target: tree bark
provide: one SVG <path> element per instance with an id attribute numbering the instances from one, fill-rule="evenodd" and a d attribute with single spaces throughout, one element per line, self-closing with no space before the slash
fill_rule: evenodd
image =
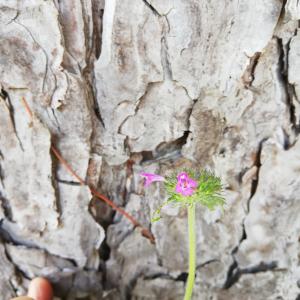
<path id="1" fill-rule="evenodd" d="M 30 278 L 41 276 L 49 278 L 54 286 L 56 295 L 64 300 L 86 297 L 93 299 L 182 299 L 188 264 L 186 210 L 167 206 L 163 211 L 163 220 L 150 224 L 151 215 L 167 195 L 158 183 L 145 190 L 138 174 L 143 171 L 165 175 L 184 168 L 209 168 L 222 178 L 227 205 L 224 214 L 212 213 L 201 207 L 197 209 L 197 270 L 194 299 L 296 299 L 299 293 L 300 179 L 300 143 L 298 139 L 300 110 L 300 44 L 299 31 L 300 6 L 297 0 L 226 0 L 222 1 L 172 0 L 38 0 L 32 1 L 0 0 L 0 270 L 0 299 L 7 299 L 25 292 Z M 122 215 L 94 197 L 88 186 L 97 189 L 129 213 L 153 233 L 156 243 L 152 243 Z M 53 145 L 87 185 L 81 185 L 50 150 Z M 33 112 L 32 118 L 27 112 L 23 97 Z"/>

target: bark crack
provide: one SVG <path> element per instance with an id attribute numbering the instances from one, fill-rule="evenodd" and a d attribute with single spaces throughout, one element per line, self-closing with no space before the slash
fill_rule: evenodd
<path id="1" fill-rule="evenodd" d="M 16 21 L 20 14 L 19 9 L 18 11 L 17 9 L 16 14 L 6 25 L 8 25 L 14 22 L 15 21 Z"/>
<path id="2" fill-rule="evenodd" d="M 12 210 L 10 204 L 9 206 L 9 201 L 1 194 L 1 190 L 0 193 L 0 200 L 3 211 L 5 218 L 11 222 L 13 222 L 12 214 Z"/>
<path id="3" fill-rule="evenodd" d="M 105 130 L 105 125 L 103 119 L 101 115 L 101 111 L 96 97 L 97 93 L 95 82 L 94 62 L 99 58 L 101 50 L 102 37 L 101 33 L 102 23 L 102 18 L 104 11 L 103 9 L 100 9 L 99 5 L 96 1 L 92 1 L 92 21 L 93 27 L 91 37 L 92 43 L 90 47 L 88 41 L 89 40 L 88 21 L 83 17 L 86 52 L 86 67 L 82 70 L 82 74 L 86 84 L 87 85 L 88 95 L 91 100 L 92 109 L 96 118 L 100 123 Z M 88 15 L 85 11 L 84 4 L 82 0 L 81 2 L 82 12 L 83 16 Z M 99 16 L 95 13 L 98 12 Z M 95 130 L 93 125 L 93 131 Z"/>
<path id="4" fill-rule="evenodd" d="M 21 270 L 17 264 L 13 261 L 6 248 L 6 246 L 4 243 L 4 253 L 7 259 L 12 265 L 13 266 L 15 275 L 20 274 L 25 278 L 29 280 L 31 279 L 26 273 Z M 11 286 L 16 293 L 17 290 L 16 288 L 12 283 L 10 279 L 9 282 Z"/>
<path id="5" fill-rule="evenodd" d="M 269 138 L 263 138 L 259 143 L 254 164 L 253 166 L 256 166 L 256 175 L 252 181 L 250 195 L 247 202 L 247 214 L 244 218 L 242 225 L 243 230 L 242 235 L 238 244 L 232 251 L 231 255 L 233 260 L 233 262 L 229 268 L 227 273 L 227 277 L 223 286 L 224 289 L 228 289 L 236 283 L 237 283 L 240 278 L 243 274 L 247 274 L 254 273 L 269 271 L 277 268 L 277 262 L 273 261 L 269 263 L 262 262 L 258 265 L 246 268 L 240 268 L 236 259 L 235 256 L 239 249 L 239 248 L 243 241 L 247 239 L 247 234 L 245 228 L 245 221 L 250 211 L 250 203 L 252 199 L 256 193 L 259 182 L 260 167 L 262 166 L 261 161 L 261 156 L 263 145 Z"/>
<path id="6" fill-rule="evenodd" d="M 173 77 L 172 70 L 169 58 L 168 49 L 167 39 L 167 35 L 170 31 L 170 25 L 167 16 L 162 16 L 162 18 L 163 18 L 161 22 L 162 28 L 161 47 L 161 63 L 163 68 L 164 78 L 166 80 L 173 80 Z"/>
<path id="7" fill-rule="evenodd" d="M 1 166 L 1 160 L 5 159 L 4 158 L 3 154 L 2 153 L 0 149 L 0 183 L 3 189 L 5 189 L 4 180 L 4 172 Z"/>
<path id="8" fill-rule="evenodd" d="M 277 41 L 280 53 L 278 63 L 278 69 L 279 77 L 283 85 L 284 90 L 286 97 L 286 101 L 289 108 L 290 116 L 290 122 L 295 133 L 298 134 L 300 133 L 300 124 L 297 124 L 297 119 L 295 106 L 293 102 L 294 99 L 299 102 L 296 95 L 295 86 L 289 82 L 288 74 L 289 64 L 289 58 L 290 44 L 293 37 L 297 35 L 297 29 L 294 34 L 289 40 L 286 45 L 283 44 L 283 40 L 277 36 Z M 286 144 L 286 148 L 290 147 Z"/>
<path id="9" fill-rule="evenodd" d="M 0 237 L 4 242 L 4 243 L 13 245 L 14 246 L 22 246 L 28 249 L 33 249 L 37 250 L 42 251 L 47 255 L 52 256 L 54 256 L 69 262 L 75 267 L 77 267 L 77 265 L 76 261 L 70 258 L 68 258 L 55 254 L 50 253 L 46 248 L 40 247 L 35 244 L 32 242 L 27 242 L 16 240 L 8 230 L 4 228 L 3 221 L 0 221 Z"/>
<path id="10" fill-rule="evenodd" d="M 95 58 L 97 61 L 100 56 L 101 52 L 101 47 L 102 33 L 101 31 L 103 26 L 102 23 L 103 16 L 104 10 L 99 7 L 99 5 L 98 1 L 93 0 L 92 3 L 92 8 L 93 28 L 93 38 L 92 40 Z"/>
<path id="11" fill-rule="evenodd" d="M 255 69 L 258 63 L 259 59 L 261 55 L 261 52 L 256 52 L 252 57 L 248 57 L 249 59 L 249 63 L 243 75 L 242 76 L 242 81 L 244 85 L 245 88 L 248 89 L 250 88 L 255 78 Z"/>
<path id="12" fill-rule="evenodd" d="M 183 146 L 186 144 L 188 136 L 190 132 L 191 131 L 185 131 L 183 135 L 179 138 L 173 141 L 169 142 L 164 142 L 158 145 L 154 151 L 145 151 L 141 152 L 142 158 L 141 164 L 146 164 L 161 163 L 165 161 L 175 160 L 181 157 L 182 156 L 181 151 Z"/>
<path id="13" fill-rule="evenodd" d="M 254 163 L 252 167 L 255 166 L 256 168 L 256 175 L 252 181 L 251 188 L 250 196 L 247 202 L 247 210 L 249 214 L 250 208 L 250 204 L 251 200 L 255 194 L 256 193 L 259 181 L 260 169 L 262 165 L 261 162 L 261 154 L 263 146 L 263 144 L 269 139 L 267 138 L 263 138 L 265 139 L 261 140 L 258 146 L 258 150 L 257 150 L 255 159 Z"/>
<path id="14" fill-rule="evenodd" d="M 52 166 L 51 171 L 51 181 L 54 192 L 55 198 L 56 210 L 58 214 L 58 223 L 62 222 L 61 221 L 61 217 L 62 211 L 60 197 L 59 190 L 56 179 L 56 175 L 58 167 L 58 164 L 56 158 L 53 154 L 53 153 L 50 148 L 50 153 Z"/>
<path id="15" fill-rule="evenodd" d="M 247 268 L 239 268 L 237 263 L 236 260 L 233 264 L 229 269 L 227 279 L 223 287 L 224 289 L 228 289 L 232 287 L 241 277 L 242 275 L 247 274 L 254 274 L 258 273 L 265 272 L 277 269 L 277 262 L 273 261 L 269 263 L 261 262 L 261 263 L 251 267 Z"/>
<path id="16" fill-rule="evenodd" d="M 153 5 L 146 0 L 142 0 L 147 7 L 152 11 L 154 15 L 158 16 L 162 16 L 161 15 L 156 9 Z"/>
<path id="17" fill-rule="evenodd" d="M 37 41 L 30 30 L 24 25 L 21 23 L 16 20 L 18 19 L 16 19 L 12 21 L 17 24 L 22 27 L 22 28 L 26 30 L 26 31 L 29 35 L 33 41 L 37 46 L 41 48 L 45 56 L 45 69 L 43 79 L 42 87 L 42 91 L 45 92 L 45 88 L 46 80 L 48 72 L 48 68 L 50 69 L 56 81 L 56 78 L 50 66 L 49 65 L 49 60 L 48 55 L 46 51 Z"/>
<path id="18" fill-rule="evenodd" d="M 56 113 L 55 109 L 51 108 L 51 110 L 53 117 L 55 121 L 56 126 L 59 132 L 62 132 L 60 126 Z"/>
<path id="19" fill-rule="evenodd" d="M 15 111 L 10 97 L 7 91 L 5 91 L 2 87 L 0 93 L 0 98 L 4 99 L 6 105 L 9 113 L 9 117 L 13 128 L 13 131 L 17 139 L 22 152 L 24 152 L 24 148 L 21 140 L 17 132 L 16 126 L 15 115 Z"/>
<path id="20" fill-rule="evenodd" d="M 56 181 L 63 184 L 74 186 L 81 186 L 81 183 L 79 182 L 67 180 L 63 180 L 63 179 L 56 178 Z"/>

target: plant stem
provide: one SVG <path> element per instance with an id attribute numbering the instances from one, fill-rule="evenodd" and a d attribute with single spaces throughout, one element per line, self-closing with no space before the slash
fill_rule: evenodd
<path id="1" fill-rule="evenodd" d="M 190 204 L 188 207 L 188 223 L 189 245 L 189 272 L 186 287 L 185 293 L 184 300 L 190 300 L 192 296 L 192 293 L 194 285 L 195 278 L 196 262 L 196 240 L 195 219 L 195 204 Z"/>

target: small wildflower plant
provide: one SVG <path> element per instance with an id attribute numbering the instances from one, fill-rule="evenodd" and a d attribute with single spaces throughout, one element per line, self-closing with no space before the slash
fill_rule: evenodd
<path id="1" fill-rule="evenodd" d="M 220 178 L 216 176 L 210 171 L 204 170 L 200 172 L 196 172 L 189 170 L 184 170 L 184 171 L 165 177 L 156 174 L 148 173 L 141 173 L 140 175 L 145 178 L 145 187 L 147 187 L 154 182 L 163 182 L 168 196 L 167 200 L 160 205 L 153 214 L 152 222 L 155 222 L 161 219 L 161 211 L 164 206 L 170 203 L 186 207 L 188 211 L 188 222 L 189 244 L 189 273 L 186 286 L 184 300 L 190 300 L 191 298 L 194 284 L 196 267 L 196 243 L 195 208 L 198 203 L 212 211 L 219 207 L 223 208 L 225 204 L 225 200 L 222 195 L 222 186 Z"/>

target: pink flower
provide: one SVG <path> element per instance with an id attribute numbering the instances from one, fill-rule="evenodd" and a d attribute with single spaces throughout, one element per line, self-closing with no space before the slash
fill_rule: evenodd
<path id="1" fill-rule="evenodd" d="M 159 175 L 155 174 L 142 172 L 141 174 L 140 172 L 140 176 L 144 177 L 145 179 L 145 187 L 147 187 L 153 182 L 160 181 L 164 181 L 165 179 L 165 178 Z"/>
<path id="2" fill-rule="evenodd" d="M 184 196 L 190 196 L 194 193 L 197 186 L 197 182 L 194 180 L 188 177 L 188 174 L 185 172 L 181 172 L 177 177 L 177 184 L 175 189 L 177 193 L 179 193 L 183 195 Z"/>

